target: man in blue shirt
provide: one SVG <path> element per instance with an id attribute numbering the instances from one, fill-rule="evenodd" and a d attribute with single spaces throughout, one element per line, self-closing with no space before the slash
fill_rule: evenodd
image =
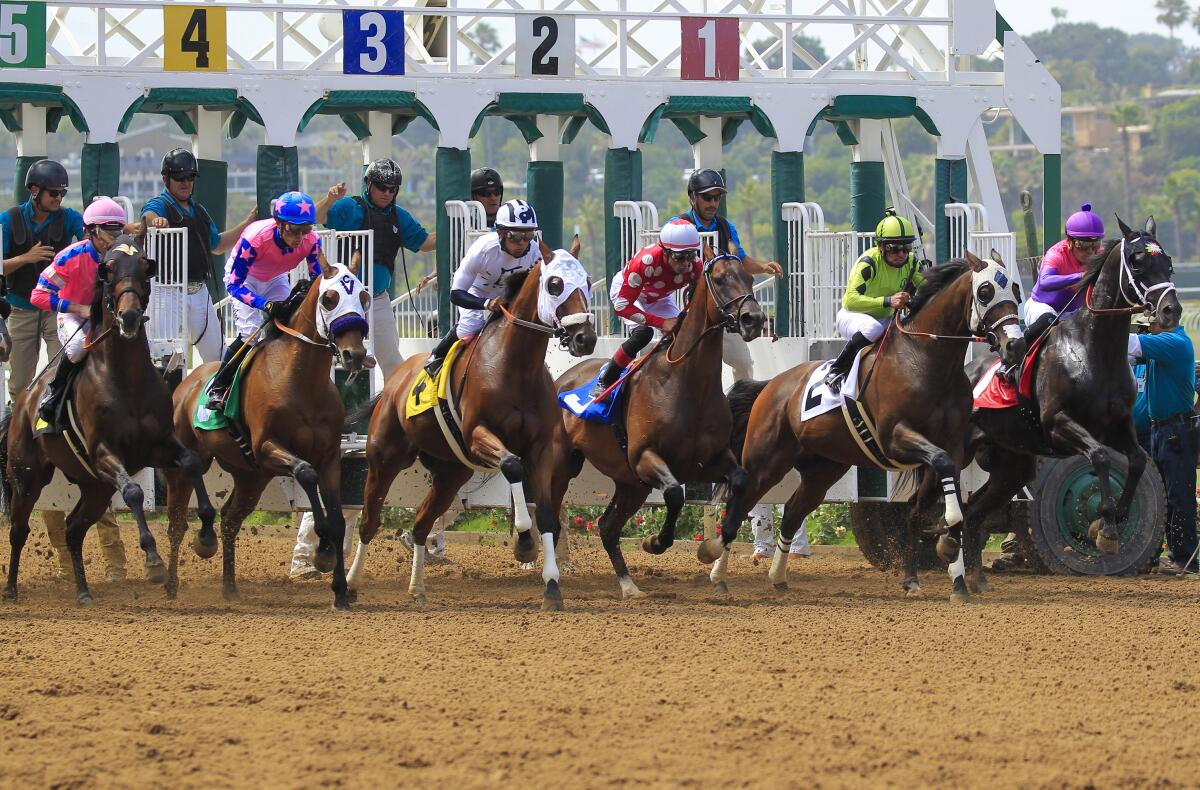
<path id="1" fill-rule="evenodd" d="M 1166 489 L 1167 509 L 1166 539 L 1168 552 L 1167 562 L 1159 564 L 1159 573 L 1197 573 L 1197 544 L 1195 487 L 1198 445 L 1194 408 L 1196 387 L 1196 362 L 1193 344 L 1182 325 L 1164 332 L 1157 322 L 1152 322 L 1150 335 L 1129 335 L 1129 356 L 1146 362 L 1146 401 L 1150 418 L 1152 456 L 1163 478 Z"/>
<path id="2" fill-rule="evenodd" d="M 717 232 L 718 248 L 715 253 L 732 253 L 751 265 L 761 263 L 747 254 L 741 245 L 736 228 L 727 218 L 718 214 L 718 207 L 722 197 L 727 191 L 723 178 L 718 171 L 704 167 L 693 172 L 688 183 L 688 196 L 691 209 L 679 217 L 693 223 L 701 233 Z M 738 334 L 723 333 L 723 361 L 733 369 L 734 380 L 749 379 L 753 374 L 753 361 L 746 343 Z M 772 261 L 764 265 L 777 277 L 783 277 L 783 270 L 779 263 Z"/>
<path id="3" fill-rule="evenodd" d="M 386 380 L 403 360 L 399 350 L 399 339 L 390 298 L 396 257 L 402 247 L 417 253 L 436 249 L 436 234 L 428 232 L 409 212 L 394 203 L 403 178 L 400 169 L 391 159 L 379 159 L 369 165 L 363 179 L 362 196 L 347 197 L 347 185 L 343 181 L 330 188 L 327 194 L 316 206 L 316 220 L 328 227 L 343 231 L 372 229 L 373 233 L 371 332 L 372 350 Z"/>
<path id="4" fill-rule="evenodd" d="M 0 226 L 3 236 L 3 272 L 6 277 L 9 291 L 7 299 L 13 309 L 7 323 L 13 344 L 9 365 L 9 395 L 12 400 L 31 383 L 40 352 L 39 338 L 45 341 L 48 359 L 54 359 L 61 349 L 54 314 L 34 308 L 29 298 L 41 272 L 59 251 L 84 237 L 83 217 L 77 210 L 61 207 L 68 188 L 68 173 L 59 162 L 46 159 L 34 163 L 26 174 L 25 183 L 30 195 L 27 201 L 0 214 Z"/>
<path id="5" fill-rule="evenodd" d="M 188 232 L 187 287 L 187 317 L 191 341 L 205 362 L 220 361 L 223 351 L 223 334 L 206 283 L 212 275 L 211 255 L 225 253 L 236 243 L 245 227 L 257 217 L 257 210 L 254 206 L 242 223 L 222 233 L 205 208 L 192 198 L 198 174 L 198 163 L 193 154 L 183 147 L 167 152 L 162 161 L 161 172 L 165 188 L 160 195 L 149 200 L 141 209 L 142 221 L 147 227 L 164 228 L 186 228 Z"/>

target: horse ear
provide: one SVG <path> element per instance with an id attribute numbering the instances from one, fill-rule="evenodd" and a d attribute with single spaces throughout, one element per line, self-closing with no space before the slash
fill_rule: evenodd
<path id="1" fill-rule="evenodd" d="M 1145 222 L 1145 232 L 1149 235 L 1156 238 L 1156 222 L 1152 214 L 1150 215 Z"/>
<path id="2" fill-rule="evenodd" d="M 357 276 L 359 275 L 362 261 L 362 253 L 361 249 L 357 249 L 352 253 L 349 267 L 351 272 Z"/>
<path id="3" fill-rule="evenodd" d="M 156 278 L 158 273 L 158 263 L 155 259 L 147 258 L 143 258 L 146 265 L 146 276 L 149 278 Z"/>
<path id="4" fill-rule="evenodd" d="M 706 239 L 703 244 L 703 253 L 702 257 L 705 262 L 711 261 L 714 256 L 714 251 L 710 243 Z"/>
<path id="5" fill-rule="evenodd" d="M 1126 239 L 1133 238 L 1134 234 L 1131 228 L 1117 215 L 1116 216 L 1119 228 Z"/>
<path id="6" fill-rule="evenodd" d="M 984 261 L 974 254 L 969 250 L 965 250 L 965 256 L 966 260 L 972 271 L 979 272 L 985 269 L 987 265 Z"/>
<path id="7" fill-rule="evenodd" d="M 555 254 L 543 240 L 539 239 L 539 249 L 542 259 L 544 265 L 548 265 L 554 258 Z"/>
<path id="8" fill-rule="evenodd" d="M 993 248 L 990 252 L 990 259 L 999 265 L 1004 266 L 1005 263 L 1000 255 L 998 251 Z"/>

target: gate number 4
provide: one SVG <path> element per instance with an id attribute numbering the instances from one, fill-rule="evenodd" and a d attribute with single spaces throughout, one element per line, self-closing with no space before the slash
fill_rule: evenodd
<path id="1" fill-rule="evenodd" d="M 196 54 L 196 68 L 208 68 L 210 44 L 207 33 L 207 12 L 203 9 L 195 9 L 185 27 L 181 40 L 180 47 L 181 51 Z"/>

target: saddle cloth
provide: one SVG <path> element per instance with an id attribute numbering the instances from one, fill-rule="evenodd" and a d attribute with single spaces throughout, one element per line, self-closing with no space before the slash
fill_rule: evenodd
<path id="1" fill-rule="evenodd" d="M 805 395 L 800 419 L 803 422 L 833 410 L 841 408 L 846 397 L 855 398 L 857 390 L 857 385 L 862 358 L 874 348 L 873 344 L 862 350 L 854 359 L 851 369 L 843 382 L 840 394 L 833 392 L 825 385 L 824 380 L 832 365 L 832 360 L 824 362 L 813 370 L 805 386 Z"/>
<path id="2" fill-rule="evenodd" d="M 590 402 L 589 393 L 598 380 L 600 373 L 581 386 L 571 390 L 566 390 L 558 395 L 558 402 L 562 408 L 585 420 L 607 425 L 615 421 L 620 412 L 618 405 L 622 397 L 624 384 L 628 376 L 628 370 L 616 384 L 607 398 L 598 402 Z"/>
<path id="3" fill-rule="evenodd" d="M 998 359 L 988 368 L 975 386 L 973 392 L 973 406 L 977 409 L 1004 409 L 1018 406 L 1021 402 L 1034 403 L 1034 379 L 1036 371 L 1036 362 L 1042 346 L 1043 334 L 1034 343 L 1027 353 L 1022 363 L 1016 387 L 1004 377 L 997 375 L 1001 363 Z"/>
<path id="4" fill-rule="evenodd" d="M 464 342 L 460 340 L 454 343 L 446 355 L 440 368 L 432 380 L 424 369 L 420 370 L 405 400 L 405 414 L 408 419 L 432 409 L 439 402 L 447 399 L 451 371 L 454 361 Z"/>
<path id="5" fill-rule="evenodd" d="M 201 430 L 228 430 L 232 425 L 241 425 L 241 397 L 240 388 L 246 372 L 259 352 L 261 345 L 254 345 L 244 356 L 235 373 L 229 389 L 224 408 L 221 412 L 214 412 L 208 409 L 207 403 L 215 373 L 206 382 L 197 400 L 193 421 L 194 428 Z"/>

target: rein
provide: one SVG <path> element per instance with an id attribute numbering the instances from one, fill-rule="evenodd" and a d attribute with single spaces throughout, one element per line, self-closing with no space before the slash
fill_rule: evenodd
<path id="1" fill-rule="evenodd" d="M 290 327 L 280 322 L 278 318 L 273 319 L 275 327 L 284 333 L 300 340 L 310 345 L 321 348 L 328 348 L 336 351 L 336 347 L 330 339 L 323 342 L 317 341 Z"/>
<path id="2" fill-rule="evenodd" d="M 713 301 L 722 320 L 704 330 L 687 351 L 679 357 L 672 359 L 670 355 L 678 336 L 673 332 L 671 342 L 666 350 L 665 358 L 669 365 L 677 365 L 685 361 L 708 335 L 716 331 L 725 330 L 735 332 L 745 302 L 754 298 L 752 290 L 729 299 L 722 304 L 717 302 L 717 296 L 711 280 L 711 268 L 715 262 L 724 258 L 736 258 L 737 256 L 723 254 L 710 259 L 704 266 L 703 275 L 709 296 Z M 688 307 L 682 312 L 678 320 L 681 325 L 691 305 L 690 301 Z M 737 313 L 729 313 L 731 306 L 736 304 Z"/>
<path id="3" fill-rule="evenodd" d="M 1120 269 L 1118 273 L 1118 295 L 1129 306 L 1122 308 L 1097 308 L 1092 305 L 1092 293 L 1095 283 L 1089 284 L 1085 297 L 1085 306 L 1093 315 L 1133 315 L 1141 313 L 1156 314 L 1163 299 L 1169 294 L 1175 292 L 1175 286 L 1169 281 L 1145 288 L 1141 287 L 1131 270 L 1125 254 L 1125 239 L 1122 237 L 1119 248 Z M 1126 295 L 1126 286 L 1127 280 L 1135 295 L 1143 301 L 1140 305 Z M 1156 304 L 1151 306 L 1150 295 L 1153 291 L 1161 289 L 1163 291 Z"/>

